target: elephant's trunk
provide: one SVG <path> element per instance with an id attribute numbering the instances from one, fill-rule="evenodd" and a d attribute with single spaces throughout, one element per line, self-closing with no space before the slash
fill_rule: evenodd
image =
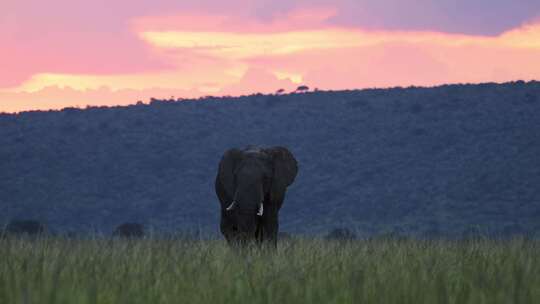
<path id="1" fill-rule="evenodd" d="M 238 194 L 238 190 L 236 190 L 232 201 L 230 205 L 227 208 L 226 206 L 226 211 L 233 211 L 236 207 L 238 205 L 237 200 Z M 263 216 L 264 210 L 263 202 L 264 198 L 264 191 L 262 185 L 261 186 L 261 195 L 262 199 L 258 207 L 257 216 Z"/>

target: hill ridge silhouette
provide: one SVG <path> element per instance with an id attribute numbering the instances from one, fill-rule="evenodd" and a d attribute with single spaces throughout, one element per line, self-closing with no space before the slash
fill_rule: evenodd
<path id="1" fill-rule="evenodd" d="M 140 222 L 161 231 L 192 230 L 196 229 L 216 233 L 218 229 L 218 204 L 212 187 L 220 156 L 226 149 L 254 144 L 263 146 L 282 145 L 289 147 L 298 159 L 300 170 L 295 184 L 290 188 L 280 216 L 282 230 L 295 233 L 322 234 L 338 226 L 350 227 L 361 236 L 394 233 L 413 236 L 462 235 L 474 230 L 500 235 L 526 234 L 539 235 L 540 226 L 540 83 L 519 81 L 505 84 L 447 85 L 430 88 L 400 88 L 313 92 L 297 94 L 200 98 L 191 102 L 154 99 L 150 104 L 115 107 L 68 108 L 60 111 L 30 111 L 17 114 L 0 114 L 0 224 L 18 218 L 37 218 L 58 231 L 109 231 L 122 222 Z"/>

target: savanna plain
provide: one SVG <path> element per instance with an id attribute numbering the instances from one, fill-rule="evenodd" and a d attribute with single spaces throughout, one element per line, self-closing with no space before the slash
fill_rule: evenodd
<path id="1" fill-rule="evenodd" d="M 92 238 L 84 239 L 70 239 L 55 237 L 33 238 L 5 238 L 0 241 L 0 303 L 275 303 L 537 303 L 540 298 L 540 241 L 521 238 L 505 241 L 481 239 L 463 241 L 441 240 L 375 239 L 348 241 L 330 241 L 318 239 L 294 238 L 280 242 L 276 251 L 252 248 L 238 251 L 230 248 L 222 240 L 189 240 L 146 238 L 141 240 Z"/>

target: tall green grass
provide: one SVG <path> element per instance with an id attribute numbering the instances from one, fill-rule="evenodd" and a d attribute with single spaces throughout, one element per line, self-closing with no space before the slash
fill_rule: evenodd
<path id="1" fill-rule="evenodd" d="M 514 240 L 505 242 L 482 240 L 468 242 L 381 240 L 342 243 L 312 240 L 293 240 L 280 243 L 277 252 L 269 253 L 252 250 L 245 252 L 231 251 L 223 241 L 188 241 L 151 239 L 135 240 L 72 240 L 57 238 L 33 239 L 0 239 L 0 303 L 131 303 L 396 303 L 540 303 L 540 247 L 538 241 Z"/>

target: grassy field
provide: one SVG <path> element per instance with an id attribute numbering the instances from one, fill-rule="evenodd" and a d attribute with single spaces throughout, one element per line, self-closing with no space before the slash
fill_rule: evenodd
<path id="1" fill-rule="evenodd" d="M 38 240 L 10 239 L 0 240 L 0 303 L 192 303 L 443 303 L 540 303 L 540 243 L 536 241 L 517 240 L 502 242 L 484 240 L 467 242 L 378 240 L 342 243 L 313 240 L 293 240 L 280 243 L 278 251 L 272 254 L 257 252 L 241 253 L 233 252 L 221 241 L 135 240 L 72 240 L 51 238 Z"/>

